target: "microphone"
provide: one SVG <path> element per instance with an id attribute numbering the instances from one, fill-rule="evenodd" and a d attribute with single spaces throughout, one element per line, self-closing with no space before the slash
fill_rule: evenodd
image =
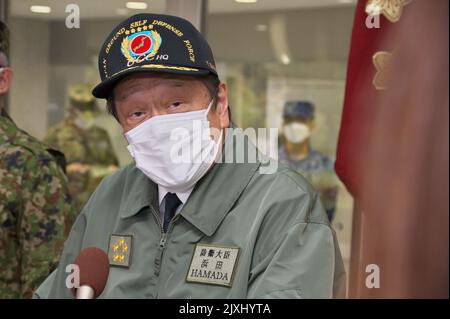
<path id="1" fill-rule="evenodd" d="M 77 299 L 96 299 L 103 291 L 106 285 L 109 273 L 109 262 L 107 254 L 102 250 L 96 247 L 88 247 L 80 252 L 80 253 L 76 258 L 74 263 L 79 267 L 80 283 L 80 287 L 72 289 L 72 292 Z"/>

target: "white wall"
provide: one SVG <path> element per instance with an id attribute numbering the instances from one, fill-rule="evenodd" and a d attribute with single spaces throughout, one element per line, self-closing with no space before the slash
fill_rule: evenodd
<path id="1" fill-rule="evenodd" d="M 25 130 L 29 133 L 39 138 L 43 137 L 47 129 L 48 100 L 49 40 L 49 22 L 30 19 L 25 19 L 11 18 L 9 22 L 11 47 L 11 61 L 15 76 L 10 94 L 10 101 L 9 108 L 11 116 L 19 127 Z"/>

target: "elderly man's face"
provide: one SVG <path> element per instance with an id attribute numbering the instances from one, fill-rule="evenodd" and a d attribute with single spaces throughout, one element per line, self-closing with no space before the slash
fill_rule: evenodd
<path id="1" fill-rule="evenodd" d="M 119 121 L 124 131 L 127 132 L 153 116 L 194 111 L 205 109 L 210 103 L 212 98 L 205 84 L 196 78 L 188 76 L 157 74 L 144 73 L 130 76 L 120 82 L 114 89 L 115 106 Z M 227 91 L 225 83 L 220 83 L 218 90 L 218 94 L 217 107 L 209 112 L 208 119 L 212 128 L 222 129 L 229 126 Z"/>

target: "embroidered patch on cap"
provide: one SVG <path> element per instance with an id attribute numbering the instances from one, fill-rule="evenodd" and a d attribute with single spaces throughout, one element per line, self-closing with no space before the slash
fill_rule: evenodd
<path id="1" fill-rule="evenodd" d="M 217 245 L 197 244 L 194 250 L 194 252 L 186 279 L 187 282 L 209 284 L 230 287 L 232 286 L 233 278 L 239 255 L 240 248 L 236 247 Z"/>
<path id="2" fill-rule="evenodd" d="M 157 31 L 149 30 L 151 31 L 143 31 L 136 33 L 130 35 L 124 38 L 121 44 L 121 51 L 123 55 L 124 55 L 128 62 L 127 66 L 129 67 L 144 60 L 153 59 L 157 53 L 161 45 L 162 39 L 160 35 Z"/>

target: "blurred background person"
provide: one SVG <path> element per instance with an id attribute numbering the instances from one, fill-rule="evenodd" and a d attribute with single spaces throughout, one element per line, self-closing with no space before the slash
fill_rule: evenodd
<path id="1" fill-rule="evenodd" d="M 5 24 L 0 20 L 0 180 L 0 298 L 29 298 L 37 287 L 57 265 L 64 241 L 74 219 L 75 213 L 68 192 L 66 178 L 62 169 L 44 144 L 17 127 L 5 110 L 6 95 L 11 87 L 13 76 L 13 71 L 9 64 L 8 53 L 8 30 Z"/>
<path id="2" fill-rule="evenodd" d="M 112 144 L 107 131 L 103 128 L 95 124 L 95 119 L 99 114 L 99 110 L 96 104 L 95 98 L 91 95 L 92 86 L 84 83 L 72 85 L 68 88 L 69 102 L 65 119 L 50 128 L 44 138 L 45 142 L 64 153 L 67 160 L 67 172 L 69 183 L 69 190 L 74 200 L 76 209 L 79 213 L 103 177 L 115 171 L 118 167 L 119 162 L 113 149 Z"/>
<path id="3" fill-rule="evenodd" d="M 283 135 L 279 149 L 279 161 L 285 163 L 308 179 L 319 192 L 327 214 L 330 223 L 333 219 L 336 205 L 336 201 L 338 190 L 338 181 L 333 168 L 334 163 L 332 159 L 316 150 L 311 145 L 311 136 L 314 132 L 316 128 L 315 116 L 315 107 L 311 102 L 305 101 L 290 101 L 285 104 L 283 112 Z"/>

